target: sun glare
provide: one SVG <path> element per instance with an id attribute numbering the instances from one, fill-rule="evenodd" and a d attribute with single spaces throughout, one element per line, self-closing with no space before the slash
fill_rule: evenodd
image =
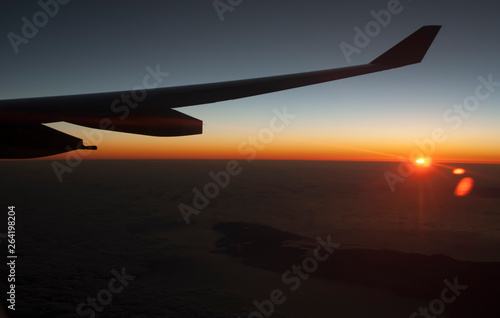
<path id="1" fill-rule="evenodd" d="M 424 167 L 428 167 L 430 166 L 430 162 L 431 162 L 430 158 L 418 158 L 415 162 L 417 166 Z"/>

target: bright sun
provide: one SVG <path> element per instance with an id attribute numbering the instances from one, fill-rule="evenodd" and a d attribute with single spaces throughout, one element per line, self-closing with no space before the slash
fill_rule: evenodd
<path id="1" fill-rule="evenodd" d="M 415 161 L 417 166 L 426 167 L 430 166 L 430 162 L 431 162 L 430 158 L 419 158 Z"/>

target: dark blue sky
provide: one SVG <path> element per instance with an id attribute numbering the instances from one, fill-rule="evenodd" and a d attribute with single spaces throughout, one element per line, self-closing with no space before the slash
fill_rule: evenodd
<path id="1" fill-rule="evenodd" d="M 319 142 L 386 152 L 404 156 L 413 147 L 415 138 L 425 138 L 437 127 L 444 128 L 450 138 L 437 152 L 442 156 L 454 157 L 475 147 L 483 156 L 492 149 L 491 144 L 499 144 L 500 92 L 493 92 L 458 129 L 450 129 L 450 124 L 443 121 L 443 113 L 473 93 L 478 83 L 478 75 L 500 81 L 498 5 L 491 1 L 444 1 L 402 0 L 397 6 L 399 13 L 391 15 L 391 21 L 348 63 L 340 48 L 342 42 L 353 44 L 356 26 L 362 29 L 375 18 L 369 12 L 385 9 L 397 1 L 284 1 L 244 0 L 232 11 L 226 11 L 221 22 L 212 1 L 71 1 L 59 7 L 59 12 L 49 19 L 27 43 L 18 45 L 19 52 L 15 53 L 7 35 L 13 33 L 22 36 L 23 16 L 30 21 L 42 9 L 36 1 L 3 1 L 0 7 L 2 14 L 0 47 L 2 54 L 0 95 L 3 99 L 123 90 L 129 90 L 141 83 L 146 67 L 159 65 L 170 76 L 159 86 L 172 86 L 285 74 L 367 63 L 424 24 L 444 25 L 422 64 L 320 85 L 240 100 L 182 109 L 187 113 L 205 121 L 205 135 L 190 138 L 186 142 L 210 142 L 225 137 L 225 143 L 236 152 L 238 142 L 265 125 L 272 113 L 272 109 L 287 106 L 298 118 L 280 137 L 284 140 L 312 139 Z M 60 126 L 76 134 L 76 127 Z M 371 148 L 375 140 L 386 144 Z M 467 149 L 463 150 L 456 148 L 465 142 Z M 500 158 L 500 152 L 494 151 L 495 157 Z"/>

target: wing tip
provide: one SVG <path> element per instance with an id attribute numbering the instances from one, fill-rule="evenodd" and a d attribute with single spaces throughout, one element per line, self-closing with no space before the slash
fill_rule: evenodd
<path id="1" fill-rule="evenodd" d="M 370 64 L 383 65 L 393 68 L 418 63 L 420 63 L 427 52 L 442 26 L 440 25 L 427 25 L 420 28 L 381 55 L 374 60 L 370 62 Z"/>

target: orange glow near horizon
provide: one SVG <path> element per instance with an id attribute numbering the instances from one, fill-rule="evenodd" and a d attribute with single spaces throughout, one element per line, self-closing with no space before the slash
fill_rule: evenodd
<path id="1" fill-rule="evenodd" d="M 48 157 L 34 158 L 36 160 L 64 160 L 76 154 L 76 156 L 86 160 L 127 160 L 150 159 L 154 160 L 169 159 L 203 160 L 204 159 L 238 159 L 245 160 L 250 158 L 250 154 L 242 154 L 237 151 L 223 147 L 215 147 L 201 146 L 198 148 L 193 148 L 178 146 L 166 149 L 158 148 L 150 149 L 145 146 L 142 147 L 138 146 L 133 149 L 130 147 L 122 147 L 118 146 L 108 146 L 105 150 L 101 147 L 95 151 L 89 151 L 79 150 L 75 152 L 70 152 Z M 400 162 L 401 158 L 409 160 L 403 157 L 375 155 L 376 154 L 361 154 L 349 151 L 344 152 L 324 151 L 317 149 L 302 152 L 298 149 L 283 149 L 283 151 L 269 151 L 257 152 L 254 160 L 303 160 L 326 161 L 362 161 L 385 162 Z M 443 157 L 432 161 L 437 164 L 442 163 L 469 163 L 500 164 L 500 160 L 495 158 L 489 158 L 481 157 L 476 159 L 470 158 Z M 427 163 L 422 165 L 417 164 L 415 165 L 423 168 L 431 165 Z"/>
<path id="2" fill-rule="evenodd" d="M 115 143 L 109 142 L 98 146 L 98 150 L 81 150 L 74 152 L 65 153 L 49 157 L 37 158 L 43 160 L 64 160 L 73 153 L 86 160 L 106 160 L 121 159 L 125 160 L 136 159 L 248 159 L 254 155 L 254 160 L 308 160 L 331 161 L 367 161 L 398 162 L 403 159 L 411 162 L 410 158 L 391 154 L 340 146 L 323 146 L 315 144 L 305 145 L 301 147 L 292 147 L 286 144 L 267 146 L 262 151 L 251 148 L 245 148 L 246 152 L 238 151 L 238 144 L 224 143 L 206 143 L 195 142 L 183 143 L 178 138 L 175 142 L 171 142 L 166 145 L 152 141 L 132 144 L 120 142 Z M 481 163 L 500 164 L 500 158 L 482 156 L 472 157 L 465 156 L 457 157 L 445 156 L 439 157 L 435 156 L 432 162 L 467 163 Z M 430 167 L 430 161 L 424 159 L 421 163 L 413 161 L 417 167 Z"/>
<path id="3" fill-rule="evenodd" d="M 453 174 L 460 175 L 461 175 L 465 173 L 465 169 L 459 168 L 457 168 L 453 170 Z"/>
<path id="4" fill-rule="evenodd" d="M 398 162 L 403 160 L 415 163 L 415 158 L 410 158 L 411 154 L 417 150 L 412 142 L 407 142 L 383 140 L 375 140 L 369 136 L 362 137 L 338 136 L 320 136 L 310 135 L 299 137 L 294 133 L 285 132 L 278 134 L 267 144 L 261 143 L 257 146 L 253 145 L 248 141 L 248 137 L 256 134 L 246 133 L 233 134 L 207 131 L 205 135 L 173 137 L 152 137 L 113 132 L 103 132 L 101 140 L 97 144 L 89 140 L 84 140 L 86 145 L 96 145 L 99 150 L 76 151 L 49 157 L 37 158 L 41 160 L 62 160 L 77 155 L 85 160 L 136 159 L 246 159 L 252 158 L 258 160 L 309 160 L 332 161 L 367 161 Z M 451 142 L 433 152 L 432 163 L 446 162 L 453 163 L 489 163 L 500 164 L 500 150 L 487 148 L 484 152 L 472 147 L 467 153 L 463 148 L 454 147 Z M 66 132 L 76 136 L 84 135 L 80 130 Z M 421 157 L 429 164 L 429 158 Z"/>

